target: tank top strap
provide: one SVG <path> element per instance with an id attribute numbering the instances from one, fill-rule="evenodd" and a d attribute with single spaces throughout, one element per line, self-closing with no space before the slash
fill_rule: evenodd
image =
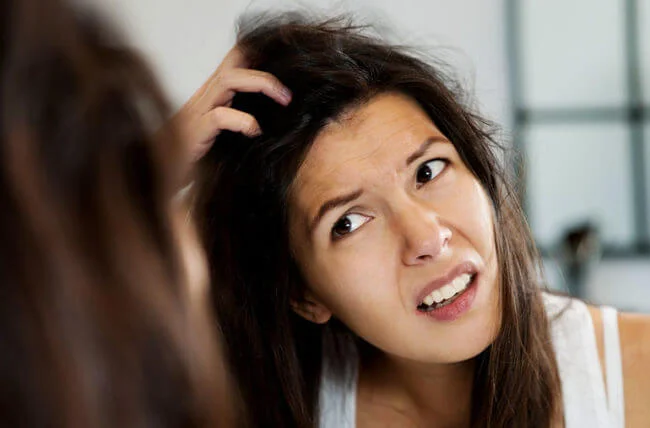
<path id="1" fill-rule="evenodd" d="M 608 402 L 608 407 L 613 428 L 623 428 L 625 415 L 623 381 L 622 365 L 617 312 L 614 308 L 605 306 L 601 308 L 602 312 L 605 359 L 605 366 Z"/>
<path id="2" fill-rule="evenodd" d="M 580 300 L 544 293 L 544 301 L 549 319 L 551 335 L 561 382 L 566 428 L 611 428 L 604 383 L 598 354 L 596 338 L 592 318 L 586 305 Z"/>

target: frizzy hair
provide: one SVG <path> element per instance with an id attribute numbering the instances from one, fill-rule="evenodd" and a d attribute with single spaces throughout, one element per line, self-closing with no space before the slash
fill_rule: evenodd
<path id="1" fill-rule="evenodd" d="M 197 208 L 216 290 L 214 303 L 225 338 L 227 350 L 251 426 L 314 427 L 318 420 L 318 398 L 323 354 L 341 368 L 349 355 L 344 344 L 353 334 L 335 319 L 324 325 L 311 324 L 293 313 L 290 302 L 301 297 L 305 285 L 291 253 L 287 220 L 288 200 L 293 180 L 315 137 L 328 123 L 380 93 L 395 92 L 413 98 L 455 147 L 464 163 L 485 189 L 494 207 L 497 255 L 499 260 L 502 327 L 494 342 L 477 357 L 471 410 L 473 426 L 547 428 L 561 419 L 560 383 L 538 281 L 539 257 L 509 178 L 498 161 L 500 146 L 492 135 L 490 124 L 464 106 L 459 88 L 436 67 L 401 47 L 393 46 L 342 19 L 319 21 L 292 12 L 271 16 L 247 16 L 241 20 L 238 42 L 253 68 L 272 73 L 291 89 L 294 100 L 285 108 L 259 94 L 236 94 L 232 106 L 255 116 L 264 134 L 251 139 L 228 131 L 221 134 L 202 163 L 202 182 Z"/>

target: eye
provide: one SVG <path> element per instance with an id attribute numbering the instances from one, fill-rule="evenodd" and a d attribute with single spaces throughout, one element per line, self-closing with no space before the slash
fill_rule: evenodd
<path id="1" fill-rule="evenodd" d="M 447 159 L 437 158 L 428 161 L 422 164 L 418 169 L 416 175 L 416 180 L 418 184 L 424 184 L 432 180 L 437 176 L 444 170 L 448 163 Z"/>
<path id="2" fill-rule="evenodd" d="M 372 218 L 361 214 L 352 213 L 346 215 L 342 217 L 336 222 L 332 228 L 331 234 L 333 238 L 340 238 L 355 231 L 356 230 Z"/>

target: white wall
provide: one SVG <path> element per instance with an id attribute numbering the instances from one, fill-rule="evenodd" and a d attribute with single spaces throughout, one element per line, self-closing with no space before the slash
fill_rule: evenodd
<path id="1" fill-rule="evenodd" d="M 157 72 L 159 77 L 175 105 L 180 106 L 209 75 L 227 51 L 233 40 L 233 22 L 241 7 L 237 1 L 217 0 L 86 0 L 112 18 L 128 37 L 130 42 L 143 52 Z"/>
<path id="2" fill-rule="evenodd" d="M 588 272 L 583 297 L 588 301 L 595 304 L 607 304 L 628 311 L 650 313 L 650 264 L 647 258 L 639 258 L 603 260 Z M 567 292 L 565 281 L 556 262 L 547 258 L 544 262 L 546 275 L 550 288 Z"/>

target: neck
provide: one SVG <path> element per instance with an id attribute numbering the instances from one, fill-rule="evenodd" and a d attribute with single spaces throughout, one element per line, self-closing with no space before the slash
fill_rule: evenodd
<path id="1" fill-rule="evenodd" d="M 456 427 L 469 427 L 471 420 L 471 399 L 475 366 L 475 360 L 446 364 L 427 364 L 406 360 L 383 354 L 361 360 L 359 387 L 360 399 L 379 405 L 384 404 L 401 415 L 406 416 L 414 426 Z"/>

